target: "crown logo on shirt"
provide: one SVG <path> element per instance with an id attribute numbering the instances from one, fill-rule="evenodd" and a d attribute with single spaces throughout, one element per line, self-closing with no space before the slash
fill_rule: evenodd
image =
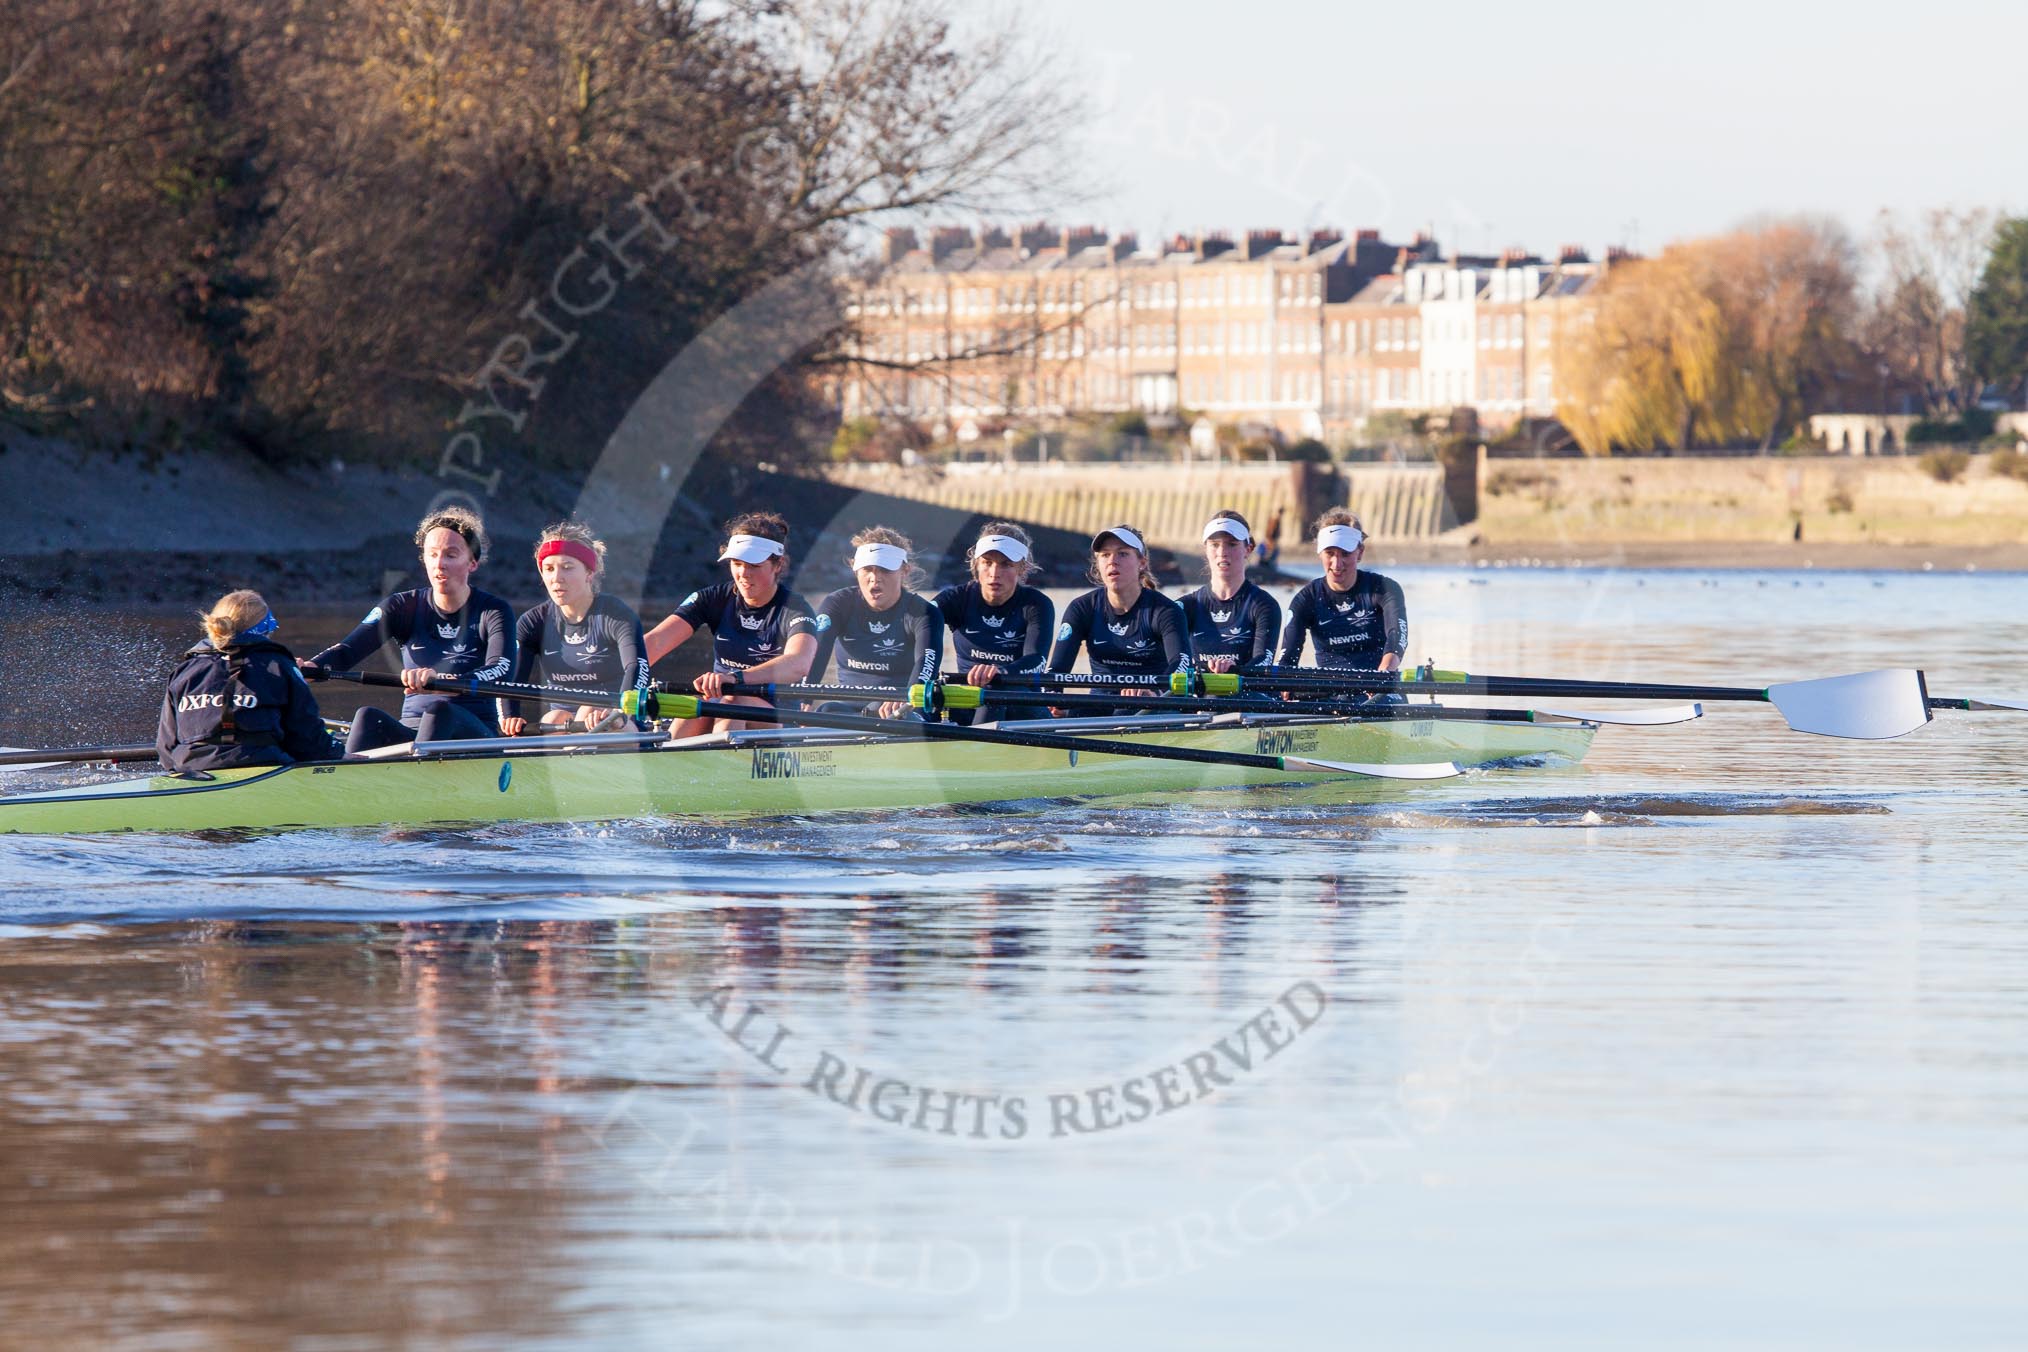
<path id="1" fill-rule="evenodd" d="M 1210 611 L 1211 617 L 1215 623 L 1224 623 L 1231 619 L 1233 613 L 1232 609 L 1229 608 L 1223 611 L 1214 610 Z"/>
<path id="2" fill-rule="evenodd" d="M 447 640 L 458 638 L 464 626 L 456 623 L 439 623 L 436 627 L 438 636 Z"/>
<path id="3" fill-rule="evenodd" d="M 982 622 L 986 627 L 996 629 L 1003 628 L 1006 622 L 1006 617 L 982 616 Z"/>
<path id="4" fill-rule="evenodd" d="M 1132 626 L 1128 623 L 1116 623 L 1108 622 L 1108 628 L 1111 633 L 1116 636 L 1125 636 L 1130 630 Z"/>
<path id="5" fill-rule="evenodd" d="M 765 622 L 764 617 L 741 614 L 738 618 L 742 627 L 750 631 L 760 631 L 764 626 Z"/>
<path id="6" fill-rule="evenodd" d="M 585 644 L 589 637 L 589 630 L 573 634 L 566 631 L 564 635 L 564 640 L 568 645 L 577 646 Z"/>
<path id="7" fill-rule="evenodd" d="M 884 634 L 891 627 L 889 623 L 881 623 L 869 622 L 867 625 L 868 632 L 875 635 Z"/>

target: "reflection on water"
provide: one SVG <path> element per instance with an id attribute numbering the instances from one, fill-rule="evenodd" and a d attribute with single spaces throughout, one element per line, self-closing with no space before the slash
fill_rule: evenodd
<path id="1" fill-rule="evenodd" d="M 1155 808 L 1071 805 L 727 824 L 650 822 L 199 839 L 0 841 L 0 1344 L 194 1347 L 1161 1344 L 1218 1347 L 1363 1335 L 1373 1345 L 1598 1344 L 2007 1345 L 2027 1312 L 2015 1289 L 2028 1170 L 2028 926 L 2019 913 L 2028 720 L 1957 716 L 1894 744 L 1838 743 L 1789 735 L 1765 708 L 1718 708 L 1690 727 L 1604 730 L 1584 767 L 1470 776 L 1386 806 L 1344 807 L 1311 790 Z M 1418 656 L 1472 669 L 1753 683 L 1924 659 L 1941 694 L 2013 690 L 2028 629 L 2005 579 L 1740 576 L 1714 588 L 1670 577 L 1408 570 Z"/>

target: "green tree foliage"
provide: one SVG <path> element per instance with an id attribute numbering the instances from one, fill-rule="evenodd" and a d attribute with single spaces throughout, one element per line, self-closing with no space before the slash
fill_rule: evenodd
<path id="1" fill-rule="evenodd" d="M 2028 378 L 2028 218 L 2011 218 L 1996 230 L 1993 247 L 1969 305 L 1967 345 L 1972 366 L 1984 380 L 2007 387 L 2019 388 Z"/>

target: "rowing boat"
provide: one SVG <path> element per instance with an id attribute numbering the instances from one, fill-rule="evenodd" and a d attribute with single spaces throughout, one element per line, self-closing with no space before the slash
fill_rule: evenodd
<path id="1" fill-rule="evenodd" d="M 1050 798 L 1161 795 L 1329 781 L 1345 802 L 1377 801 L 1414 791 L 1397 781 L 1020 746 L 929 741 L 795 729 L 765 729 L 672 741 L 632 733 L 423 744 L 390 758 L 223 771 L 206 775 L 137 777 L 0 798 L 0 835 L 453 825 L 510 821 L 557 822 L 662 817 L 716 818 L 912 808 Z M 1582 760 L 1597 725 L 1591 722 L 1495 722 L 1447 718 L 1433 705 L 1429 717 L 1366 719 L 1268 715 L 1036 720 L 1003 724 L 1146 744 L 1384 764 L 1443 761 L 1474 767 Z"/>

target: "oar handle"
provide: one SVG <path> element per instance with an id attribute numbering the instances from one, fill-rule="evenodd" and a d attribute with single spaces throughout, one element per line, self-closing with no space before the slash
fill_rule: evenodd
<path id="1" fill-rule="evenodd" d="M 620 707 L 623 696 L 614 692 L 565 689 L 530 683 L 480 681 L 473 678 L 438 676 L 422 686 L 424 692 L 525 700 L 542 703 L 573 706 L 588 705 L 603 708 Z M 360 670 L 346 671 L 307 671 L 303 674 L 310 679 L 326 679 L 364 685 L 407 689 L 400 675 Z"/>

